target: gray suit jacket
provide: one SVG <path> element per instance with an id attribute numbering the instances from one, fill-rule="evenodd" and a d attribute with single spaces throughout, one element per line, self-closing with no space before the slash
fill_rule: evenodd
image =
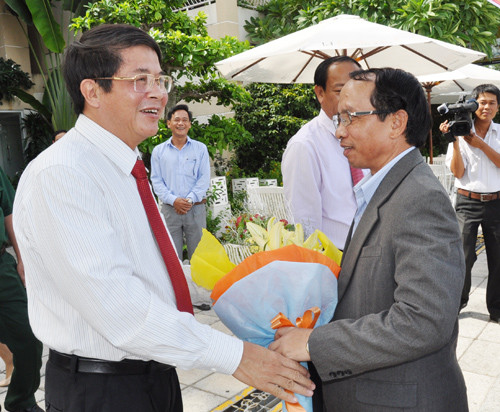
<path id="1" fill-rule="evenodd" d="M 454 411 L 468 411 L 465 383 L 456 358 L 459 301 L 464 280 L 465 269 L 461 238 L 455 214 L 448 196 L 423 159 L 418 150 L 413 150 L 397 162 L 381 183 L 367 207 L 354 234 L 347 243 L 338 284 L 339 301 L 332 322 L 313 331 L 309 341 L 311 357 L 323 383 L 323 398 L 327 411 Z"/>

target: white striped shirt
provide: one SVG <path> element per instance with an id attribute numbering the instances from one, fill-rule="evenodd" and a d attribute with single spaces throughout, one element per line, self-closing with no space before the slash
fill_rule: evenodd
<path id="1" fill-rule="evenodd" d="M 243 346 L 242 341 L 197 322 L 191 314 L 180 312 L 176 309 L 175 298 L 168 274 L 149 224 L 131 171 L 139 153 L 82 114 L 73 129 L 30 164 L 21 178 L 14 204 L 14 224 L 26 271 L 30 323 L 35 334 L 48 347 L 64 353 L 93 358 L 117 361 L 125 358 L 157 361 L 184 369 L 198 368 L 233 374 L 242 358 Z"/>

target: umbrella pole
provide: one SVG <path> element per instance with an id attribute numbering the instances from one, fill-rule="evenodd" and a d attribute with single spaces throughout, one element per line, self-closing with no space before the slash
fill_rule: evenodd
<path id="1" fill-rule="evenodd" d="M 427 94 L 427 98 L 429 107 L 429 111 L 431 114 L 431 91 L 433 87 L 436 84 L 432 83 L 424 83 L 423 86 L 425 89 Z M 430 128 L 429 133 L 429 163 L 433 165 L 433 145 L 432 132 L 432 128 Z"/>

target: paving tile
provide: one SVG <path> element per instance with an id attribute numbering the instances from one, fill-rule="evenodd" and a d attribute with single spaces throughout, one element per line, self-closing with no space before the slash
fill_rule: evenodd
<path id="1" fill-rule="evenodd" d="M 177 371 L 180 383 L 188 386 L 193 384 L 213 373 L 213 372 L 205 370 L 198 369 L 186 370 L 182 370 L 178 368 Z"/>
<path id="2" fill-rule="evenodd" d="M 469 301 L 467 307 L 462 310 L 462 312 L 467 311 L 472 311 L 482 313 L 488 313 L 487 311 L 485 297 L 485 291 L 480 291 L 482 292 L 474 292 L 470 294 Z"/>
<path id="3" fill-rule="evenodd" d="M 487 341 L 495 343 L 499 343 L 500 341 L 500 324 L 496 323 L 489 321 L 491 322 L 488 322 L 485 328 L 479 336 L 478 339 L 480 340 Z M 500 353 L 499 352 L 498 357 L 500 357 Z"/>
<path id="4" fill-rule="evenodd" d="M 500 376 L 500 355 L 500 343 L 476 340 L 469 347 L 459 361 L 462 370 L 495 378 Z"/>
<path id="5" fill-rule="evenodd" d="M 492 385 L 489 390 L 487 394 L 486 398 L 481 406 L 481 412 L 498 412 L 500 409 L 500 378 L 497 378 Z"/>
<path id="6" fill-rule="evenodd" d="M 231 331 L 220 321 L 218 321 L 212 325 L 211 326 L 215 329 L 230 335 L 233 335 Z"/>
<path id="7" fill-rule="evenodd" d="M 488 317 L 484 314 L 468 311 L 463 311 L 459 317 L 459 337 L 465 337 L 475 339 L 480 335 L 485 328 L 488 322 Z"/>
<path id="8" fill-rule="evenodd" d="M 481 407 L 485 400 L 489 389 L 492 385 L 495 380 L 495 378 L 473 373 L 468 372 L 464 372 L 464 377 L 467 388 L 468 403 L 469 407 L 469 412 L 482 412 Z"/>
<path id="9" fill-rule="evenodd" d="M 478 276 L 471 275 L 471 290 L 472 294 L 475 290 L 478 286 L 481 290 L 485 290 L 486 286 L 486 277 L 482 274 Z M 485 270 L 486 270 L 487 273 L 487 267 Z"/>
<path id="10" fill-rule="evenodd" d="M 222 396 L 226 398 L 231 398 L 244 390 L 248 386 L 241 382 L 232 376 L 218 373 L 214 373 L 194 384 L 193 386 L 199 389 L 216 394 Z"/>
<path id="11" fill-rule="evenodd" d="M 193 387 L 190 387 L 182 391 L 183 404 L 185 412 L 209 412 L 213 409 L 228 400 L 226 398 L 209 393 Z"/>
<path id="12" fill-rule="evenodd" d="M 460 336 L 457 342 L 457 349 L 456 351 L 457 357 L 459 360 L 464 353 L 470 346 L 474 340 L 471 338 L 464 337 Z"/>
<path id="13" fill-rule="evenodd" d="M 211 325 L 218 321 L 218 318 L 213 316 L 208 315 L 203 312 L 195 315 L 197 321 L 204 324 Z"/>

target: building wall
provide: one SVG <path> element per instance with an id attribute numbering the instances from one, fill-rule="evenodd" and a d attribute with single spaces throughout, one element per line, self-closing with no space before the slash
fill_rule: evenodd
<path id="1" fill-rule="evenodd" d="M 29 48 L 28 41 L 24 32 L 26 29 L 26 25 L 21 26 L 15 17 L 11 14 L 5 11 L 5 2 L 0 0 L 0 57 L 6 59 L 11 59 L 21 66 L 21 69 L 31 75 L 31 69 Z M 25 105 L 17 99 L 11 102 L 2 101 L 1 110 L 21 110 Z"/>

